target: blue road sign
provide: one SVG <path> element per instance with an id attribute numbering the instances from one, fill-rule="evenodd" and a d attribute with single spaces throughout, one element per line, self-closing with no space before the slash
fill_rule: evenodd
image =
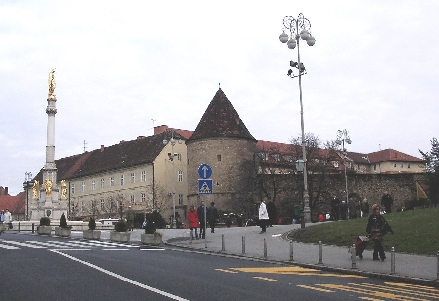
<path id="1" fill-rule="evenodd" d="M 198 173 L 201 179 L 209 179 L 211 177 L 212 173 L 212 168 L 207 164 L 204 163 L 200 165 L 198 169 Z"/>
<path id="2" fill-rule="evenodd" d="M 198 194 L 212 194 L 213 192 L 213 180 L 211 179 L 198 179 Z"/>

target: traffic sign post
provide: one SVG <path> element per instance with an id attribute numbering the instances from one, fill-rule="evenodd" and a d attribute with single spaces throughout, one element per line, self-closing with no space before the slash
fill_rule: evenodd
<path id="1" fill-rule="evenodd" d="M 200 178 L 199 180 L 198 178 L 198 194 L 200 195 L 204 195 L 213 194 L 213 181 L 211 178 L 213 172 L 211 167 L 208 164 L 204 163 L 199 166 L 198 170 L 198 174 Z M 206 200 L 204 202 L 204 232 L 205 248 L 207 248 L 206 233 L 207 224 L 206 211 L 207 207 Z"/>
<path id="2" fill-rule="evenodd" d="M 202 179 L 207 179 L 211 178 L 212 173 L 212 168 L 207 164 L 204 163 L 199 166 L 198 171 L 199 177 Z"/>
<path id="3" fill-rule="evenodd" d="M 198 194 L 212 194 L 213 192 L 213 180 L 211 179 L 198 179 Z"/>

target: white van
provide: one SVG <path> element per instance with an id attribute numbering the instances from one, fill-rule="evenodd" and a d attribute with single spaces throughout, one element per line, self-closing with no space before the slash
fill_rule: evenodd
<path id="1" fill-rule="evenodd" d="M 120 220 L 119 219 L 113 218 L 108 218 L 104 219 L 101 219 L 97 221 L 99 222 L 103 225 L 115 225 L 116 222 Z"/>

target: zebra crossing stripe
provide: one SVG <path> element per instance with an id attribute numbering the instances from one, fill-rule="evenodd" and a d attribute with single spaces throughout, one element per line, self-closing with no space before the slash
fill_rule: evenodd
<path id="1" fill-rule="evenodd" d="M 0 244 L 0 248 L 9 249 L 21 249 L 18 247 L 7 245 Z"/>
<path id="2" fill-rule="evenodd" d="M 26 243 L 24 243 L 13 241 L 3 241 L 9 244 L 20 246 L 34 248 L 40 249 L 45 248 L 47 247 L 42 246 L 34 245 Z"/>

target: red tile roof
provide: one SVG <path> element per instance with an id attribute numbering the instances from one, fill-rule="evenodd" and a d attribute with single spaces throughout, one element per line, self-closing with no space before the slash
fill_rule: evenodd
<path id="1" fill-rule="evenodd" d="M 166 130 L 159 134 L 147 137 L 141 136 L 134 140 L 128 141 L 122 141 L 118 144 L 107 147 L 101 146 L 101 148 L 88 152 L 60 159 L 55 161 L 57 169 L 57 175 L 58 179 L 70 179 L 87 176 L 102 172 L 106 172 L 112 170 L 117 170 L 121 168 L 127 168 L 139 165 L 151 163 L 152 164 L 164 147 L 163 142 L 164 139 L 170 140 L 172 130 Z M 174 138 L 177 139 L 186 140 L 186 138 L 174 130 Z M 33 179 L 42 182 L 42 170 Z"/>
<path id="2" fill-rule="evenodd" d="M 26 196 L 25 192 L 20 192 L 19 194 L 15 196 L 5 195 L 0 196 L 0 210 L 4 210 L 9 209 L 9 211 L 13 214 L 24 214 L 25 212 L 25 202 Z"/>

